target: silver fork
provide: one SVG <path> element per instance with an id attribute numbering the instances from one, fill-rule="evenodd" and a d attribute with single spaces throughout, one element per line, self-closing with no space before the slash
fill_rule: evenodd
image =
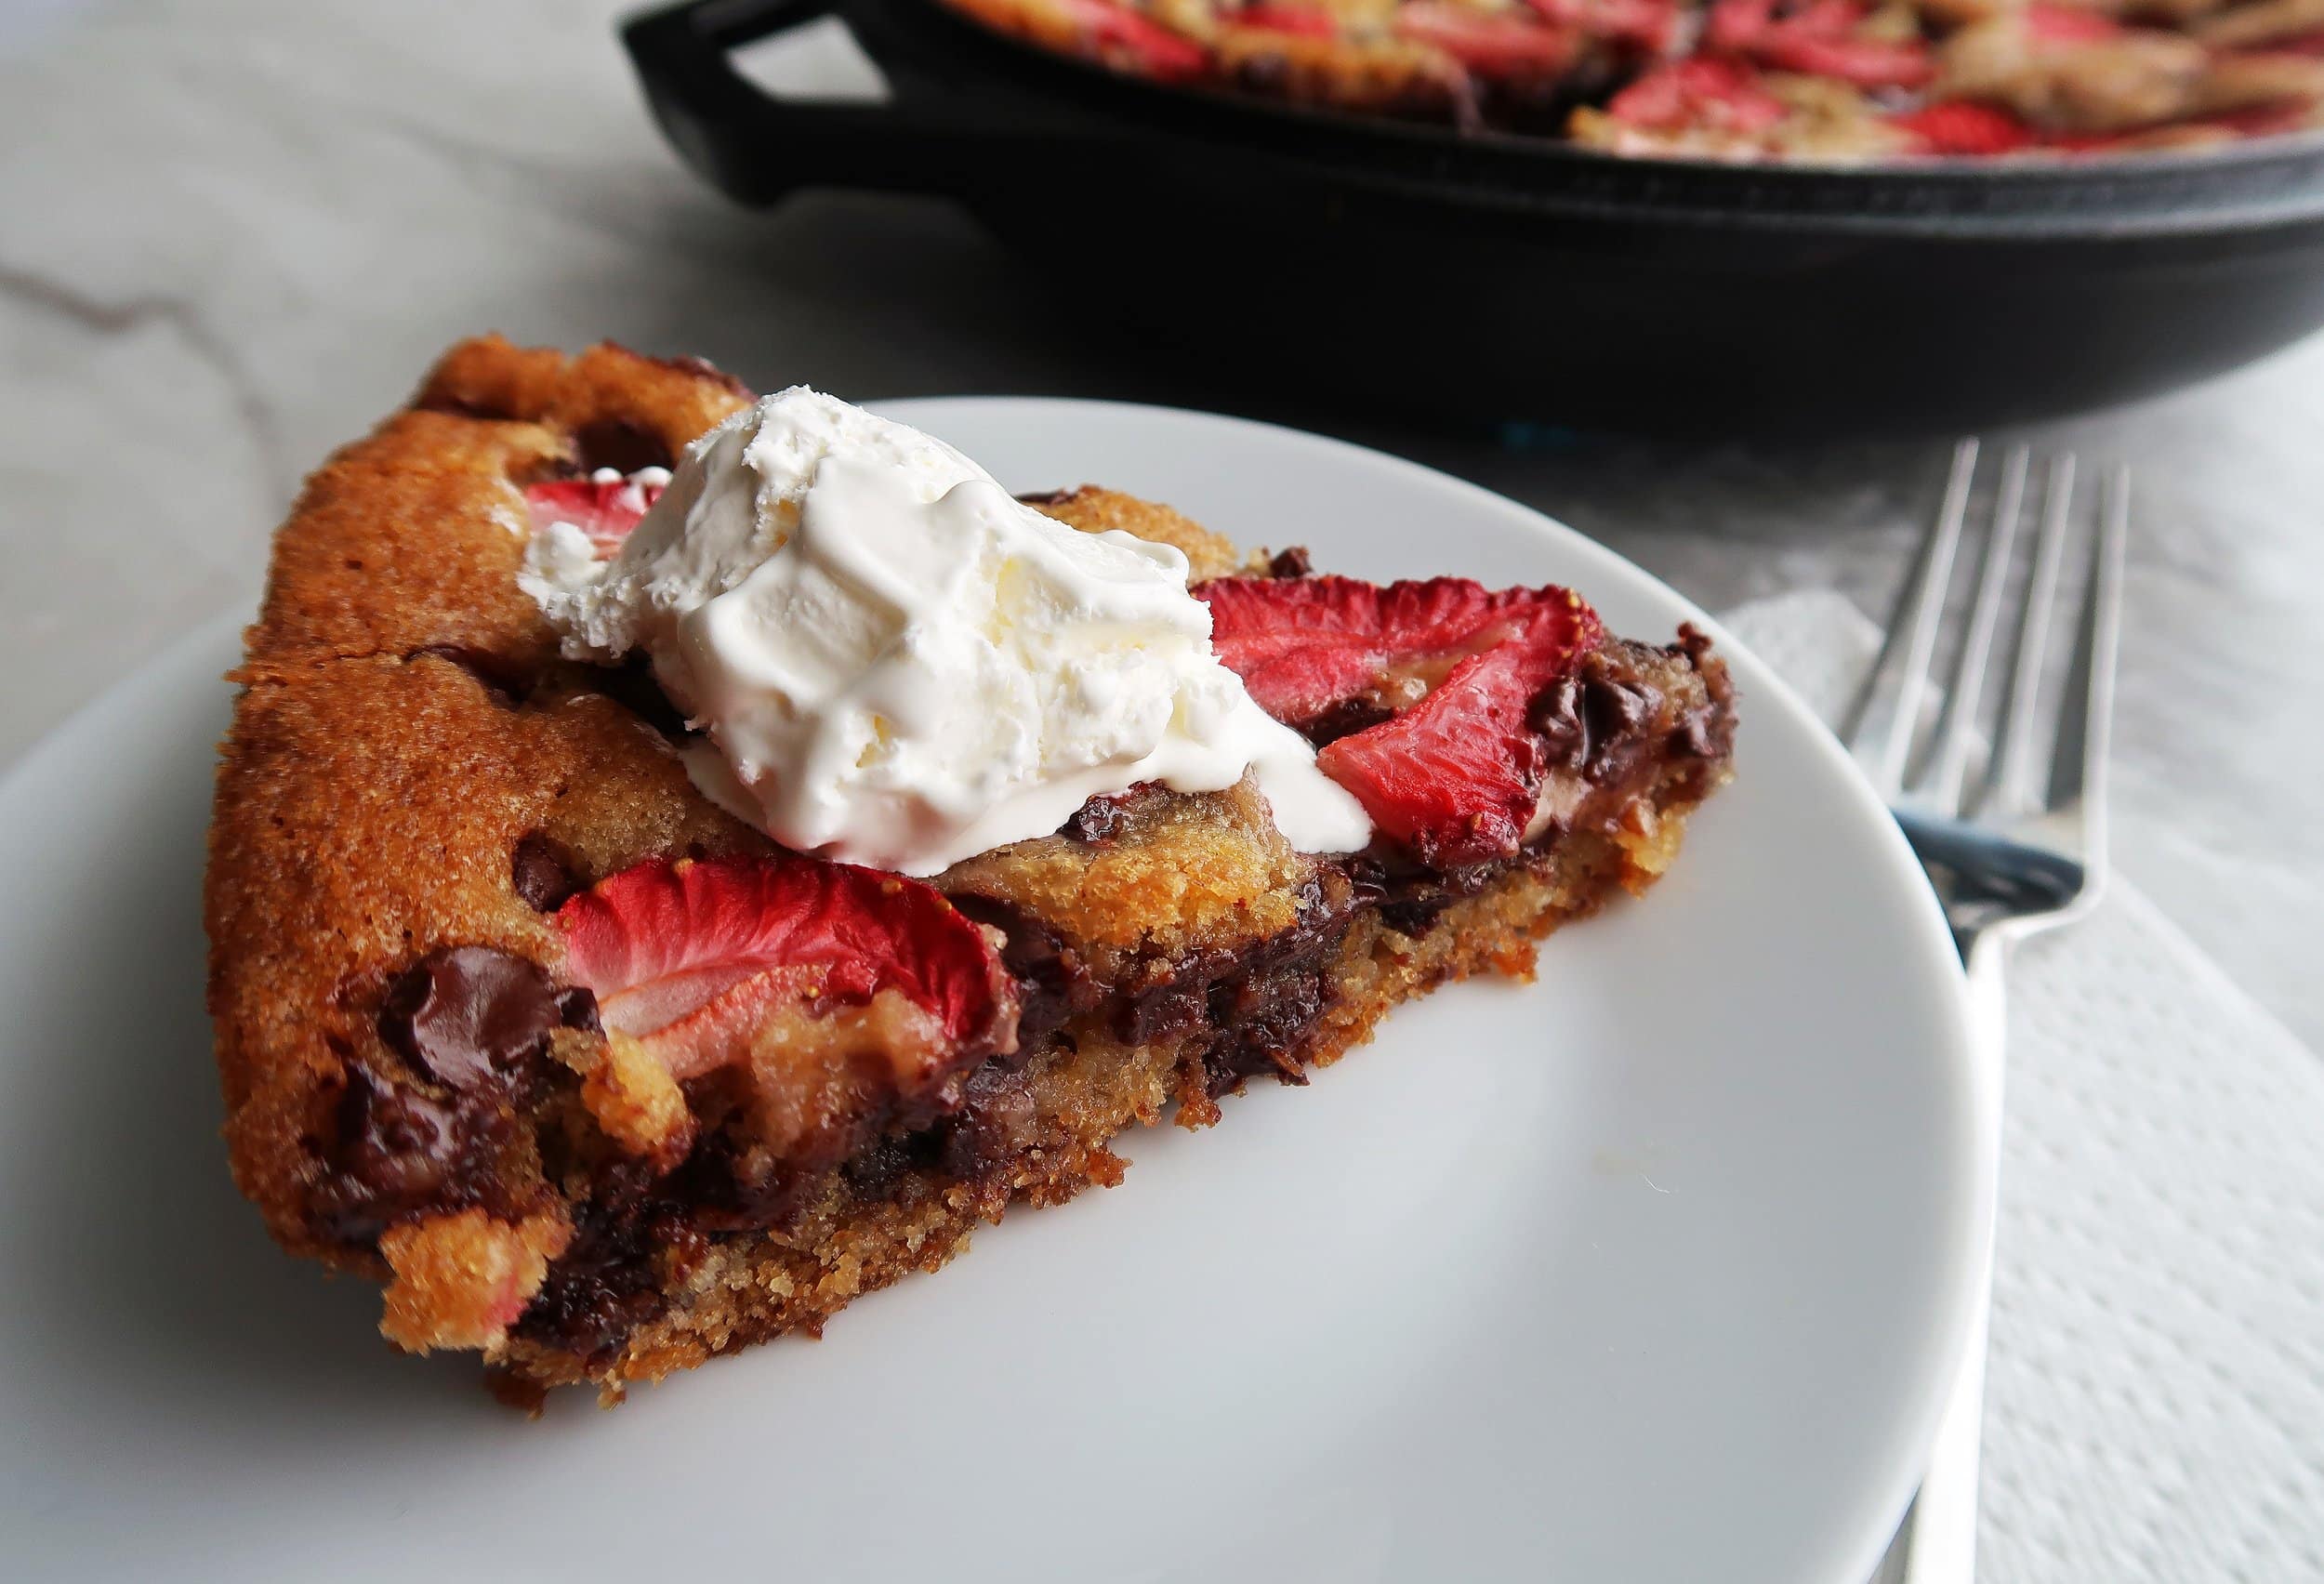
<path id="1" fill-rule="evenodd" d="M 2038 726 L 2052 627 L 2074 523 L 2075 458 L 2063 454 L 2047 464 L 2036 540 L 2015 608 L 2006 687 L 1990 736 L 1984 731 L 1985 684 L 2008 598 L 2031 460 L 2023 445 L 2010 451 L 2000 466 L 1965 615 L 1957 622 L 1947 614 L 1978 470 L 1978 442 L 1964 439 L 1955 450 L 1943 500 L 1878 657 L 1842 728 L 1843 741 L 1897 818 L 1939 893 L 1966 969 L 1976 1048 L 1979 1119 L 1991 1147 L 1999 1144 L 2003 1064 L 2003 967 L 2016 942 L 2079 918 L 2094 905 L 2106 876 L 2105 773 L 2112 705 L 2129 506 L 2128 471 L 2108 478 L 2089 545 L 2090 570 L 2068 676 L 2050 733 Z M 1874 1584 L 1967 1584 L 1974 1576 L 1978 1467 L 1991 1269 L 1989 1259 L 1980 1270 L 1971 1336 L 1914 1503 L 1874 1577 Z M 1940 649 L 1954 652 L 1937 719 L 1924 731 Z"/>

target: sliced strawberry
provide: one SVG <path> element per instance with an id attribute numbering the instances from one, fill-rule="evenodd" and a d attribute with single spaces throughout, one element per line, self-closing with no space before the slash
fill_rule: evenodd
<path id="1" fill-rule="evenodd" d="M 2040 4 L 2027 5 L 2022 17 L 2028 38 L 2041 44 L 2067 44 L 2093 42 L 2118 37 L 2126 30 L 2119 21 L 2104 14 L 2073 7 Z"/>
<path id="2" fill-rule="evenodd" d="M 1295 5 L 1261 3 L 1248 6 L 1224 15 L 1223 20 L 1232 25 L 1313 38 L 1331 38 L 1337 36 L 1338 27 L 1330 13 L 1318 7 Z"/>
<path id="3" fill-rule="evenodd" d="M 1312 576 L 1298 579 L 1225 578 L 1197 586 L 1194 591 L 1211 608 L 1213 649 L 1264 709 L 1288 723 L 1301 726 L 1382 681 L 1393 665 L 1473 653 L 1499 635 L 1486 630 L 1545 597 L 1563 597 L 1563 590 L 1487 590 L 1471 579 L 1446 578 L 1380 586 L 1347 577 Z"/>
<path id="4" fill-rule="evenodd" d="M 1562 74 L 1571 67 L 1578 52 L 1579 37 L 1572 28 L 1552 26 L 1540 19 L 1483 13 L 1448 0 L 1419 0 L 1397 8 L 1393 27 L 1399 36 L 1443 50 L 1482 78 L 1518 81 Z"/>
<path id="5" fill-rule="evenodd" d="M 1547 750 L 1527 719 L 1532 702 L 1604 637 L 1595 614 L 1569 590 L 1554 587 L 1492 591 L 1471 580 L 1449 578 L 1377 586 L 1340 576 L 1297 579 L 1221 579 L 1196 587 L 1212 611 L 1214 650 L 1263 707 L 1288 723 L 1314 728 L 1340 706 L 1361 698 L 1376 722 L 1330 740 L 1318 751 L 1318 766 L 1355 795 L 1383 835 L 1412 847 L 1432 866 L 1457 867 L 1515 851 L 1534 807 Z"/>
<path id="6" fill-rule="evenodd" d="M 1864 88 L 1921 86 L 1934 75 L 1934 63 L 1924 44 L 1859 36 L 1868 10 L 1861 0 L 1809 0 L 1796 5 L 1788 0 L 1712 0 L 1703 42 L 1707 50 L 1736 56 L 1767 69 L 1832 78 Z"/>
<path id="7" fill-rule="evenodd" d="M 1141 10 L 1109 0 L 1063 0 L 1064 8 L 1101 56 L 1115 57 L 1144 75 L 1167 82 L 1199 76 L 1208 66 L 1208 54 L 1202 45 L 1161 25 Z"/>
<path id="8" fill-rule="evenodd" d="M 1546 746 L 1526 719 L 1534 697 L 1572 667 L 1585 630 L 1596 627 L 1586 607 L 1567 606 L 1564 619 L 1549 614 L 1518 635 L 1460 663 L 1418 704 L 1391 720 L 1328 744 L 1318 752 L 1317 766 L 1356 796 L 1380 830 L 1410 847 L 1432 867 L 1458 867 L 1516 851 L 1534 809 L 1546 762 Z"/>
<path id="9" fill-rule="evenodd" d="M 932 888 L 901 877 L 793 854 L 701 861 L 649 861 L 618 873 L 568 900 L 554 917 L 566 943 L 566 976 L 594 992 L 605 1028 L 638 1038 L 680 1080 L 748 1058 L 751 1037 L 785 1012 L 820 1013 L 835 1006 L 861 1006 L 891 990 L 926 1016 L 942 1049 L 918 1054 L 919 1072 L 893 1075 L 906 1089 L 1013 1043 L 1014 994 L 987 937 Z"/>
<path id="10" fill-rule="evenodd" d="M 1670 131 L 1698 129 L 1749 133 L 1765 130 L 1785 120 L 1788 108 L 1761 86 L 1756 73 L 1739 61 L 1698 56 L 1660 67 L 1642 75 L 1610 99 L 1605 112 L 1612 119 L 1636 127 Z"/>
<path id="11" fill-rule="evenodd" d="M 597 478 L 556 481 L 533 484 L 524 491 L 535 532 L 560 521 L 578 528 L 588 536 L 601 561 L 614 553 L 667 486 L 667 474 L 656 469 L 626 478 Z"/>
<path id="12" fill-rule="evenodd" d="M 1677 0 L 1526 0 L 1535 12 L 1552 24 L 1580 30 L 1584 34 L 1633 45 L 1657 53 L 1669 50 L 1676 44 L 1682 13 Z"/>
<path id="13" fill-rule="evenodd" d="M 1987 104 L 1967 100 L 1943 100 L 1892 118 L 1890 124 L 1914 137 L 1918 152 L 1937 156 L 1992 156 L 2033 147 L 2040 139 L 2033 128 L 2007 111 Z"/>

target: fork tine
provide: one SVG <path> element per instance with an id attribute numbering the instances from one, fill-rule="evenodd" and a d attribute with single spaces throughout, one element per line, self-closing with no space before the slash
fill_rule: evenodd
<path id="1" fill-rule="evenodd" d="M 2049 469 L 2034 563 L 2022 606 L 1998 748 L 1988 766 L 1985 793 L 1976 812 L 2007 816 L 2034 812 L 2040 805 L 2040 788 L 2047 780 L 2047 765 L 2036 772 L 2035 711 L 2047 653 L 2048 633 L 2055 601 L 2075 484 L 2076 458 L 2068 452 L 2053 458 Z"/>
<path id="2" fill-rule="evenodd" d="M 1848 718 L 1842 738 L 1856 754 L 1880 795 L 1892 802 L 1899 794 L 1916 733 L 1977 458 L 1978 443 L 1974 437 L 1962 439 L 1956 446 L 1940 510 L 1923 543 L 1916 575 L 1889 626 L 1887 636 Z M 1892 711 L 1882 719 L 1877 710 L 1892 670 L 1897 676 Z M 1901 653 L 1901 669 L 1890 663 Z"/>
<path id="3" fill-rule="evenodd" d="M 2048 795 L 2054 809 L 2079 802 L 2083 822 L 2084 861 L 2094 871 L 2103 859 L 2104 770 L 2110 734 L 2128 524 L 2130 480 L 2127 469 L 2119 469 L 2106 479 L 2098 533 L 2093 544 L 2090 582 L 2082 608 L 2072 679 L 2060 723 L 2057 751 Z"/>
<path id="4" fill-rule="evenodd" d="M 2029 462 L 2028 448 L 2020 444 L 2006 455 L 1990 526 L 1983 547 L 1969 627 L 1957 655 L 1938 729 L 1934 766 L 1924 796 L 1935 812 L 1948 818 L 1959 816 L 1969 758 L 1975 740 L 1986 672 L 2014 549 Z"/>

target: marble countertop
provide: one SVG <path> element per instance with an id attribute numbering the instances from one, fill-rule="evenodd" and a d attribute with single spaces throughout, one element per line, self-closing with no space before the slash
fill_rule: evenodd
<path id="1" fill-rule="evenodd" d="M 255 603 L 268 536 L 306 469 L 400 400 L 442 345 L 481 328 L 566 346 L 609 337 L 650 350 L 703 352 L 762 388 L 802 379 L 856 397 L 970 391 L 1107 395 L 1259 412 L 1248 399 L 1146 376 L 1057 317 L 996 244 L 942 205 L 811 195 L 769 215 L 735 211 L 680 169 L 643 113 L 609 27 L 620 7 L 582 0 L 355 4 L 346 0 L 46 0 L 0 16 L 0 475 L 7 569 L 0 591 L 0 764 L 182 632 Z M 2118 741 L 2116 855 L 2121 868 L 2312 1048 L 2324 1049 L 2324 983 L 2308 960 L 2324 926 L 2324 736 L 2295 657 L 2313 642 L 2324 550 L 2324 337 L 2170 400 L 2029 431 L 2027 438 L 2140 472 Z M 1713 609 L 1790 587 L 1834 587 L 1884 615 L 1943 458 L 1925 444 L 1788 452 L 1603 442 L 1504 447 L 1485 437 L 1409 432 L 1301 411 L 1269 414 L 1423 458 L 1539 507 L 1600 538 Z"/>

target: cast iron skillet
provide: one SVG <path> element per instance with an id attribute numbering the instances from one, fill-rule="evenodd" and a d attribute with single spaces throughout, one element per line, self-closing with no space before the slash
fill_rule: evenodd
<path id="1" fill-rule="evenodd" d="M 2249 360 L 2324 323 L 2324 137 L 2286 137 L 2212 152 L 2039 166 L 1958 164 L 1882 169 L 1746 167 L 1675 160 L 1623 160 L 1536 139 L 1370 121 L 1153 86 L 1015 45 L 919 0 L 704 0 L 637 17 L 624 35 L 658 120 L 687 161 L 737 201 L 763 205 L 817 185 L 938 194 L 957 199 L 1078 293 L 1060 311 L 1096 316 L 1147 349 L 1197 358 L 1224 395 L 1266 389 L 1455 417 L 1518 418 L 1658 432 L 1851 435 L 1980 427 L 2149 394 Z M 777 99 L 754 87 L 727 59 L 737 46 L 836 14 L 888 77 L 892 98 L 881 105 Z"/>

